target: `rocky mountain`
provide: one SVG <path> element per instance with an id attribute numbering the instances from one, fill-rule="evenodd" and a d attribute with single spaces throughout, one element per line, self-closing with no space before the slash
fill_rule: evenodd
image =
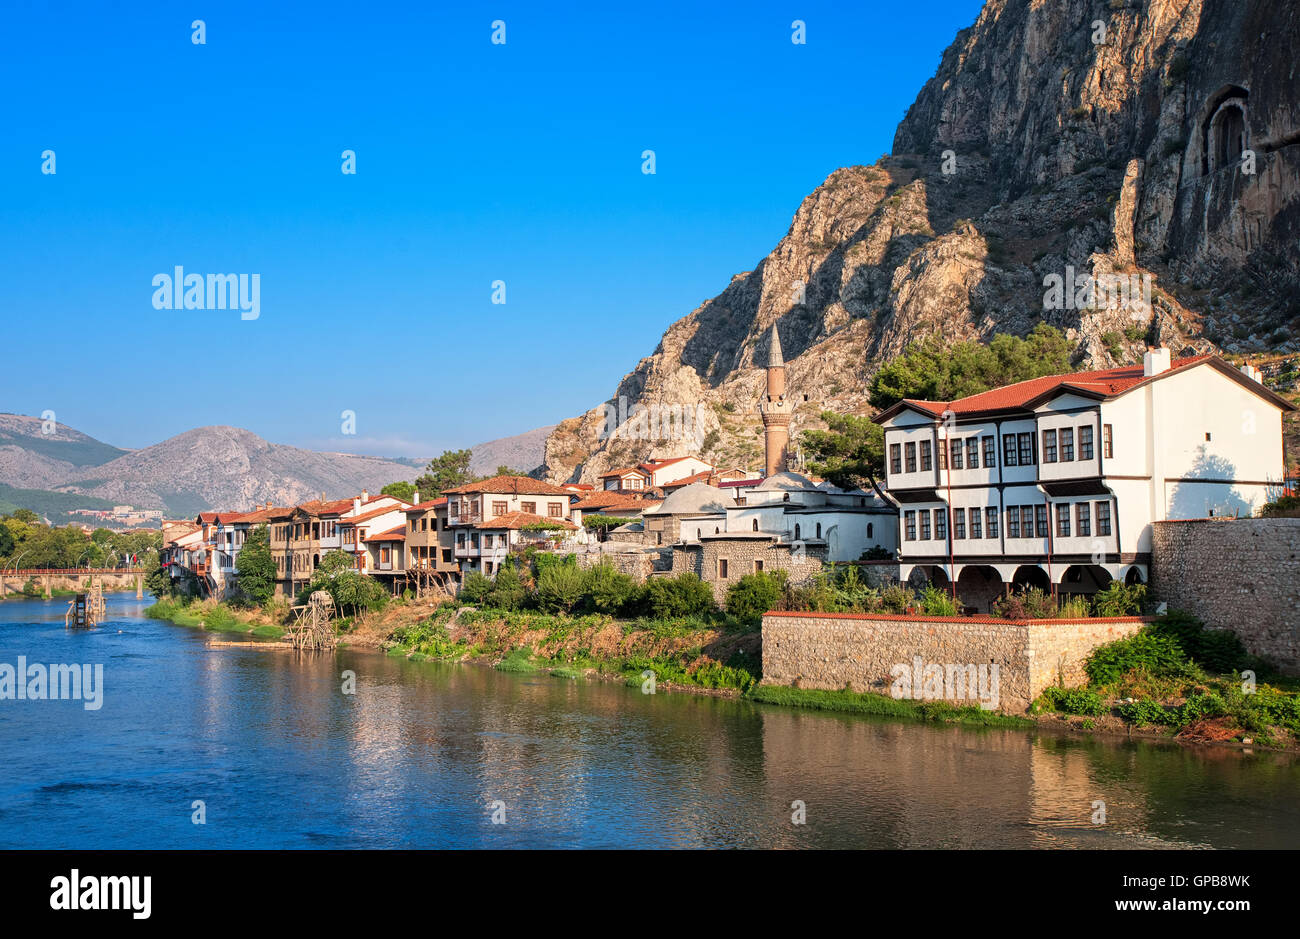
<path id="1" fill-rule="evenodd" d="M 412 478 L 412 467 L 385 459 L 341 453 L 324 453 L 268 442 L 247 430 L 223 426 L 201 427 L 139 450 L 123 452 L 63 426 L 55 435 L 42 435 L 40 419 L 0 414 L 0 481 L 15 487 L 73 493 L 143 508 L 166 510 L 169 515 L 185 517 L 212 508 L 244 509 L 269 500 L 280 506 L 320 497 L 322 492 L 337 499 L 368 489 L 374 493 L 390 482 Z"/>
<path id="2" fill-rule="evenodd" d="M 485 476 L 493 475 L 498 467 L 503 465 L 526 472 L 530 472 L 543 464 L 545 456 L 545 442 L 556 425 L 548 425 L 513 436 L 495 439 L 473 446 L 470 471 L 476 475 Z"/>
<path id="3" fill-rule="evenodd" d="M 974 25 L 960 32 L 896 131 L 892 154 L 871 165 L 837 169 L 798 207 L 788 233 L 752 271 L 736 275 L 721 293 L 669 327 L 657 348 L 620 382 L 609 402 L 557 425 L 546 442 L 544 473 L 547 479 L 593 481 L 609 467 L 645 458 L 699 452 L 719 463 L 759 469 L 762 437 L 756 404 L 771 327 L 779 329 L 796 406 L 792 440 L 825 409 L 865 413 L 867 384 L 879 365 L 925 334 L 986 340 L 999 331 L 1022 335 L 1045 320 L 1076 342 L 1080 366 L 1101 367 L 1138 361 L 1149 342 L 1161 342 L 1180 354 L 1200 351 L 1251 354 L 1300 352 L 1300 77 L 1294 49 L 1300 46 L 1300 4 L 1252 0 L 988 0 Z M 698 415 L 690 435 L 636 432 L 635 406 Z M 613 435 L 607 415 L 625 397 Z"/>

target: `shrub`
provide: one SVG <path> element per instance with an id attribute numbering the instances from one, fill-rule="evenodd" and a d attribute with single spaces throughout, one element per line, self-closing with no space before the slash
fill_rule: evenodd
<path id="1" fill-rule="evenodd" d="M 930 585 L 925 588 L 922 594 L 920 602 L 922 611 L 929 616 L 958 616 L 958 610 L 949 592 L 940 589 Z"/>
<path id="2" fill-rule="evenodd" d="M 494 583 L 486 576 L 479 571 L 472 571 L 466 574 L 462 582 L 459 594 L 460 599 L 467 603 L 477 605 L 485 603 L 491 595 Z"/>
<path id="3" fill-rule="evenodd" d="M 1117 709 L 1119 714 L 1125 721 L 1135 724 L 1148 724 L 1169 725 L 1174 723 L 1177 718 L 1176 709 L 1168 709 L 1153 701 L 1145 700 L 1135 702 L 1121 703 Z"/>
<path id="4" fill-rule="evenodd" d="M 782 599 L 787 576 L 785 571 L 764 572 L 747 574 L 728 588 L 726 599 L 726 609 L 728 613 L 743 621 L 751 624 L 761 622 L 763 613 L 777 608 Z"/>
<path id="5" fill-rule="evenodd" d="M 1111 684 L 1132 669 L 1144 669 L 1156 677 L 1167 677 L 1187 674 L 1188 660 L 1172 637 L 1144 629 L 1133 636 L 1101 646 L 1094 650 L 1085 663 L 1085 669 L 1092 683 L 1103 685 Z"/>
<path id="6" fill-rule="evenodd" d="M 1141 584 L 1127 585 L 1119 581 L 1112 581 L 1107 587 L 1094 594 L 1092 607 L 1094 615 L 1100 617 L 1118 617 L 1141 614 L 1146 598 L 1147 587 Z"/>
<path id="7" fill-rule="evenodd" d="M 1245 648 L 1238 635 L 1230 630 L 1207 629 L 1200 620 L 1189 614 L 1179 611 L 1172 611 L 1152 624 L 1151 631 L 1159 635 L 1168 636 L 1180 649 L 1187 658 L 1214 672 L 1225 673 L 1256 664 Z"/>
<path id="8" fill-rule="evenodd" d="M 515 564 L 511 561 L 506 561 L 497 572 L 487 602 L 492 606 L 505 610 L 514 610 L 523 607 L 528 597 L 528 591 Z"/>
<path id="9" fill-rule="evenodd" d="M 1300 517 L 1300 496 L 1292 495 L 1284 495 L 1273 501 L 1262 506 L 1259 513 L 1263 517 Z"/>
<path id="10" fill-rule="evenodd" d="M 1080 688 L 1067 689 L 1062 687 L 1048 687 L 1042 694 L 1043 701 L 1050 709 L 1065 713 L 1093 716 L 1100 716 L 1106 713 L 1108 709 L 1104 699 L 1096 692 Z"/>
<path id="11" fill-rule="evenodd" d="M 892 585 L 883 590 L 880 595 L 882 611 L 889 613 L 901 615 L 906 613 L 909 609 L 915 605 L 915 597 L 911 590 L 901 585 Z"/>
<path id="12" fill-rule="evenodd" d="M 1091 608 L 1090 602 L 1086 597 L 1074 596 L 1061 601 L 1057 617 L 1063 619 L 1083 619 L 1089 616 Z"/>
<path id="13" fill-rule="evenodd" d="M 716 610 L 712 589 L 694 573 L 686 572 L 676 576 L 651 578 L 647 585 L 647 602 L 651 615 L 660 618 L 700 615 Z"/>
<path id="14" fill-rule="evenodd" d="M 1005 619 L 1016 620 L 1055 618 L 1058 611 L 1056 602 L 1053 597 L 1037 587 L 1030 588 L 999 599 L 993 603 L 993 614 Z"/>
<path id="15" fill-rule="evenodd" d="M 575 563 L 544 564 L 539 574 L 537 581 L 536 595 L 539 606 L 549 612 L 570 612 L 584 596 L 587 579 L 583 571 L 578 568 Z"/>
<path id="16" fill-rule="evenodd" d="M 634 577 L 616 570 L 610 563 L 602 562 L 589 569 L 586 573 L 586 584 L 587 604 L 593 611 L 612 615 L 621 612 L 627 612 L 636 605 L 640 592 Z"/>

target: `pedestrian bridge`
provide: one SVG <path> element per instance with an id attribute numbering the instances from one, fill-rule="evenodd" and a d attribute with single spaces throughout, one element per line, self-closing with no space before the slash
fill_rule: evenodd
<path id="1" fill-rule="evenodd" d="M 143 582 L 147 572 L 144 568 L 127 568 L 105 569 L 79 568 L 67 569 L 51 568 L 11 569 L 0 570 L 0 598 L 20 593 L 28 582 L 33 581 L 40 587 L 43 596 L 50 598 L 55 590 L 85 591 L 92 579 L 106 590 L 135 590 L 137 598 L 143 598 Z"/>

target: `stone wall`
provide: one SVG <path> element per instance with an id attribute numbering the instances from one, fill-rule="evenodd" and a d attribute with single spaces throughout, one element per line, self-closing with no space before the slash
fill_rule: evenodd
<path id="1" fill-rule="evenodd" d="M 621 551 L 580 552 L 576 556 L 580 567 L 589 568 L 602 563 L 607 563 L 622 573 L 630 575 L 640 582 L 644 582 L 654 567 L 654 554 L 638 550 L 633 552 Z"/>
<path id="2" fill-rule="evenodd" d="M 725 604 L 727 590 L 742 577 L 755 572 L 755 561 L 762 561 L 764 571 L 785 570 L 790 584 L 802 584 L 823 570 L 825 548 L 821 545 L 807 545 L 801 552 L 794 552 L 790 543 L 777 543 L 774 538 L 727 538 L 675 546 L 673 554 L 673 573 L 694 572 L 710 585 L 719 605 Z M 727 575 L 725 579 L 719 576 L 721 559 L 727 560 Z"/>
<path id="3" fill-rule="evenodd" d="M 1212 627 L 1229 628 L 1238 633 L 1249 652 L 1268 659 L 1287 672 L 1300 674 L 1300 518 L 1204 519 L 1154 523 L 1151 580 L 1152 593 L 1172 609 L 1186 610 Z"/>
<path id="4" fill-rule="evenodd" d="M 957 667 L 999 665 L 997 708 L 1008 713 L 1022 713 L 1047 686 L 1061 683 L 1068 687 L 1084 684 L 1083 662 L 1094 647 L 1134 634 L 1145 622 L 1136 617 L 1074 621 L 1062 620 L 1009 621 L 986 617 L 933 618 L 913 616 L 771 612 L 764 616 L 762 631 L 763 683 L 815 689 L 866 691 L 889 694 L 896 675 L 890 671 L 899 665 L 911 666 L 918 657 L 925 666 Z M 977 704 L 972 695 L 951 703 Z"/>

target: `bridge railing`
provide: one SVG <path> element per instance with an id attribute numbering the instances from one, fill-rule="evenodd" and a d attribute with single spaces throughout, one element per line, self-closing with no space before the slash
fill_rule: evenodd
<path id="1" fill-rule="evenodd" d="M 0 566 L 0 575 L 7 576 L 40 575 L 52 575 L 77 576 L 95 574 L 105 575 L 112 574 L 144 574 L 149 572 L 143 568 L 88 568 L 54 569 L 45 568 L 31 569 L 5 569 Z"/>

